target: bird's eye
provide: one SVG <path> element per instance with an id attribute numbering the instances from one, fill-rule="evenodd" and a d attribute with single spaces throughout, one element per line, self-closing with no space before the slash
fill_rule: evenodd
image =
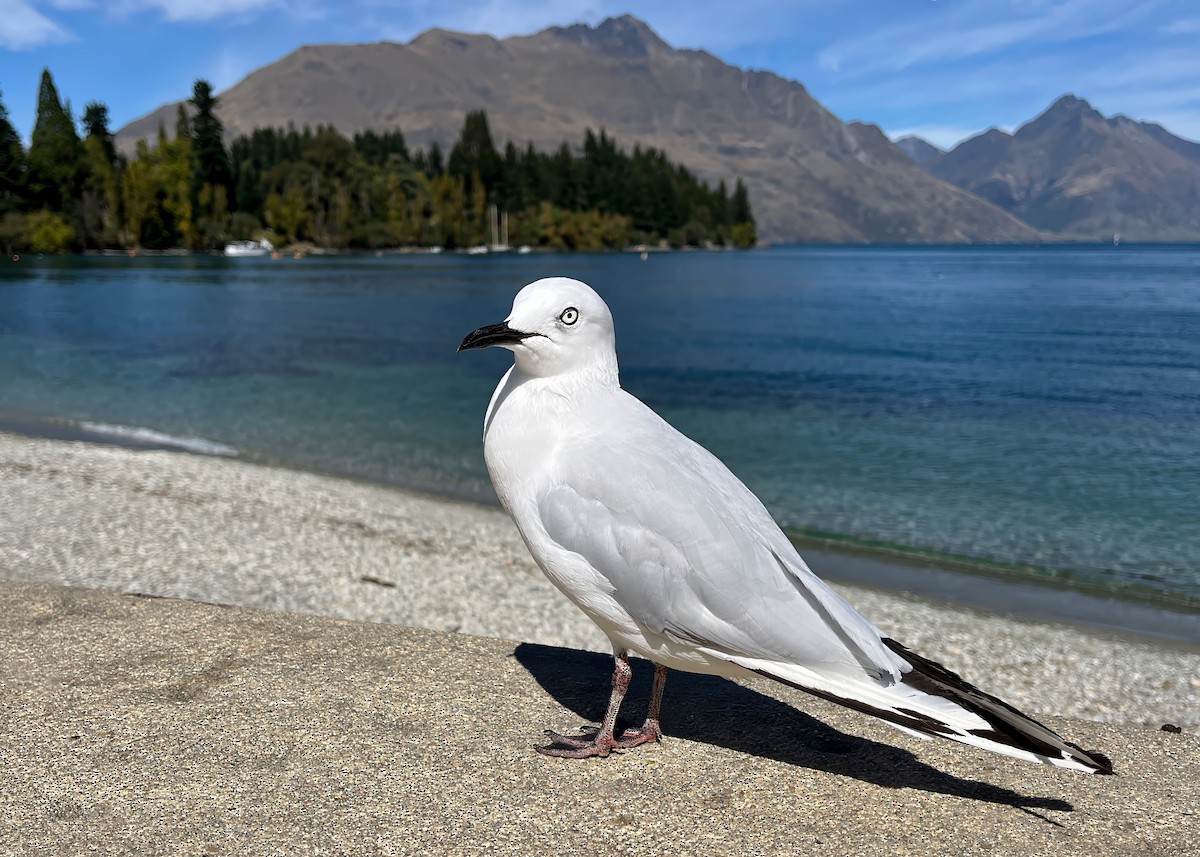
<path id="1" fill-rule="evenodd" d="M 563 311 L 559 317 L 560 321 L 567 325 L 573 325 L 578 320 L 579 314 L 578 310 L 573 307 L 568 307 Z"/>

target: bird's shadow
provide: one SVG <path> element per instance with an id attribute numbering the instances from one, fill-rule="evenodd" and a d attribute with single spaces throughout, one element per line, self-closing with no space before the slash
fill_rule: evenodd
<path id="1" fill-rule="evenodd" d="M 671 671 L 664 700 L 662 723 L 667 736 L 705 743 L 798 766 L 849 777 L 887 788 L 907 788 L 1011 806 L 1058 825 L 1032 809 L 1074 811 L 1074 805 L 1062 799 L 1027 796 L 1007 788 L 955 776 L 924 763 L 908 750 L 846 734 L 778 700 L 719 677 Z M 602 654 L 522 642 L 515 650 L 515 658 L 554 699 L 587 721 L 597 722 L 603 718 L 613 658 Z M 634 674 L 622 720 L 639 726 L 653 671 L 648 661 L 632 660 Z"/>

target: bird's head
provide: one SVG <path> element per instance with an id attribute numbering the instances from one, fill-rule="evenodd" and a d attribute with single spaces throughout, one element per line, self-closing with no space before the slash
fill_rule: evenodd
<path id="1" fill-rule="evenodd" d="M 531 376 L 547 377 L 587 370 L 616 373 L 614 325 L 609 308 L 596 292 L 583 282 L 562 276 L 538 280 L 524 287 L 515 297 L 511 313 L 503 322 L 482 327 L 467 335 L 459 346 L 459 351 L 496 345 L 513 351 L 519 370 Z"/>

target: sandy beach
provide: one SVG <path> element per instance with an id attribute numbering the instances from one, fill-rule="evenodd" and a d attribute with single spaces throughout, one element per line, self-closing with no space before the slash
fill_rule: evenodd
<path id="1" fill-rule="evenodd" d="M 607 652 L 607 640 L 539 574 L 510 520 L 499 510 L 330 477 L 231 460 L 0 434 L 0 477 L 4 490 L 0 513 L 0 578 L 101 588 L 425 628 Z M 1110 723 L 1200 728 L 1200 651 L 1078 628 L 954 607 L 903 594 L 839 585 L 838 590 L 891 636 L 1032 713 L 1067 716 Z"/>

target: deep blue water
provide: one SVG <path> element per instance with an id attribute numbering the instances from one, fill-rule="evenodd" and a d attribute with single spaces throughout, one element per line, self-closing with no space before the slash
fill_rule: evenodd
<path id="1" fill-rule="evenodd" d="M 481 421 L 491 390 L 511 358 L 503 351 L 454 353 L 464 333 L 504 317 L 519 286 L 540 276 L 563 274 L 588 281 L 608 300 L 615 316 L 624 386 L 727 461 L 789 529 L 838 541 L 931 555 L 1078 586 L 1141 590 L 1183 603 L 1200 595 L 1200 248 L 1099 246 L 1084 248 L 782 248 L 748 253 L 632 254 L 515 257 L 405 256 L 288 259 L 104 258 L 0 261 L 0 418 L 52 418 L 139 428 L 226 445 L 248 456 L 458 496 L 491 498 L 482 460 Z"/>

